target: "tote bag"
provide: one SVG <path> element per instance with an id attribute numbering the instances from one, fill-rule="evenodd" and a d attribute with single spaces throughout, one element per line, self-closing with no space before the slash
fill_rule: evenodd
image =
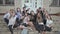
<path id="1" fill-rule="evenodd" d="M 47 18 L 46 26 L 52 26 L 53 25 L 53 21 L 48 19 Z"/>

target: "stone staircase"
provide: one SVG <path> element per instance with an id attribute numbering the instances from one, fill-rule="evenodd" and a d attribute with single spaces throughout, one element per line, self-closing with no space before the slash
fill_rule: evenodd
<path id="1" fill-rule="evenodd" d="M 60 19 L 60 16 L 56 17 L 58 16 L 52 16 L 54 22 L 54 26 L 52 32 L 46 32 L 46 34 L 59 34 L 60 32 L 59 33 L 60 29 L 60 25 L 59 27 L 60 24 L 60 20 L 59 22 Z M 3 19 L 3 15 L 1 15 L 0 18 L 0 34 L 10 34 L 10 32 L 7 25 L 6 24 Z M 21 32 L 21 30 L 16 28 L 15 30 L 14 28 L 14 34 L 20 34 Z M 33 31 L 29 30 L 28 34 L 38 34 L 38 32 L 37 31 Z"/>

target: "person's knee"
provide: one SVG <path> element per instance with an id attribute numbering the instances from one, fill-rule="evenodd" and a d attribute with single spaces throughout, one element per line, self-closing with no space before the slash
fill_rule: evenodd
<path id="1" fill-rule="evenodd" d="M 27 23 L 30 25 L 28 26 L 33 26 L 33 23 L 31 22 Z"/>

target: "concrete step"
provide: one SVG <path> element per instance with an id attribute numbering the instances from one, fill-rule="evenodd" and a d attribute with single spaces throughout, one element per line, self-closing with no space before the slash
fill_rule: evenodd
<path id="1" fill-rule="evenodd" d="M 12 34 L 9 32 L 0 32 L 0 34 Z M 20 32 L 14 32 L 14 34 L 20 34 Z"/>
<path id="2" fill-rule="evenodd" d="M 60 32 L 46 32 L 46 34 L 60 34 Z M 9 31 L 7 32 L 0 32 L 0 34 L 11 34 Z M 38 34 L 38 32 L 28 32 L 28 34 Z M 16 31 L 18 32 L 14 32 L 14 34 L 21 34 L 21 31 Z"/>
<path id="3" fill-rule="evenodd" d="M 10 34 L 10 32 L 6 23 L 4 22 L 3 17 L 4 16 L 0 16 L 0 34 Z M 52 17 L 54 21 L 54 25 L 53 28 L 54 26 L 53 31 L 60 31 L 60 20 L 59 22 L 60 18 L 59 20 L 60 17 L 56 18 L 58 17 L 54 16 Z M 20 34 L 21 30 L 19 29 L 14 29 L 14 34 Z M 46 34 L 60 34 L 60 32 L 46 32 Z M 29 30 L 29 34 L 38 34 L 38 32 Z"/>

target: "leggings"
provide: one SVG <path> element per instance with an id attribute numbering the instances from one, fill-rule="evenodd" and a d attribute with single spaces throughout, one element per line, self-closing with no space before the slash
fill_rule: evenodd
<path id="1" fill-rule="evenodd" d="M 12 25 L 10 25 L 8 26 L 11 33 L 12 34 L 13 34 L 13 30 Z"/>

